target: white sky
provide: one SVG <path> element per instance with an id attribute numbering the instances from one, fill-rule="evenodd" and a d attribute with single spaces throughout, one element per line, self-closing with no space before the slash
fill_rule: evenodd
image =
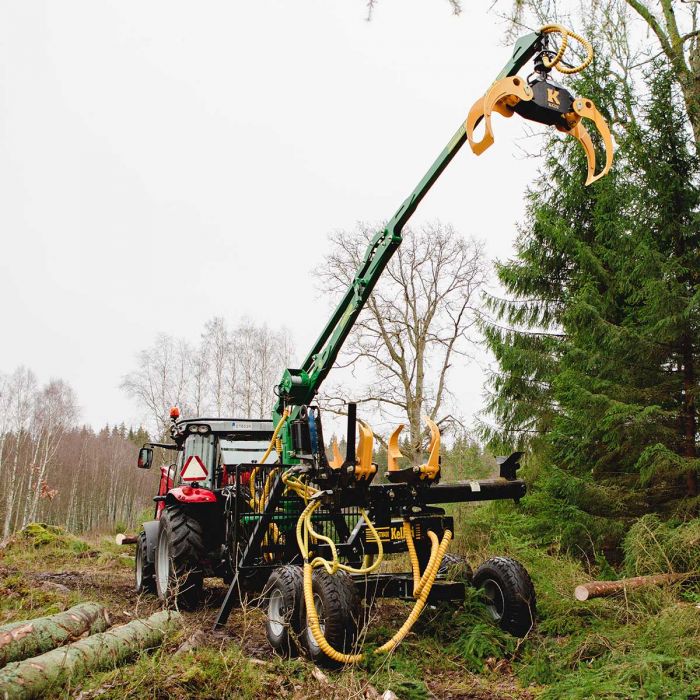
<path id="1" fill-rule="evenodd" d="M 133 367 L 135 355 L 161 331 L 197 340 L 206 319 L 218 314 L 233 322 L 243 315 L 292 329 L 300 362 L 331 311 L 308 274 L 327 249 L 327 232 L 392 216 L 511 54 L 502 44 L 503 26 L 488 12 L 488 0 L 467 2 L 458 18 L 442 0 L 382 0 L 368 24 L 364 0 L 309 0 L 253 2 L 73 1 L 8 0 L 0 5 L 0 297 L 3 301 L 4 342 L 0 343 L 0 372 L 25 363 L 43 380 L 61 376 L 76 388 L 84 421 L 93 425 L 137 421 L 142 414 L 118 387 L 121 377 Z M 489 258 L 508 256 L 523 207 L 523 192 L 538 163 L 521 157 L 516 141 L 524 133 L 518 120 L 496 119 L 496 144 L 477 160 L 466 145 L 419 208 L 412 223 L 437 218 L 486 241 Z M 466 361 L 457 368 L 451 385 L 467 418 L 482 404 L 482 368 Z"/>

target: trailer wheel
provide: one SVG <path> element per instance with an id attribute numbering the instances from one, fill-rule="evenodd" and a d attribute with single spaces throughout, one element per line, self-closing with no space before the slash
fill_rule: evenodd
<path id="1" fill-rule="evenodd" d="M 284 565 L 275 569 L 270 576 L 265 588 L 267 608 L 266 632 L 268 640 L 275 651 L 283 656 L 296 656 L 298 652 L 297 641 L 301 632 L 301 619 L 300 612 L 303 596 L 303 573 L 300 566 L 292 565 Z"/>
<path id="2" fill-rule="evenodd" d="M 321 628 L 326 639 L 333 648 L 343 653 L 351 652 L 357 638 L 361 616 L 361 603 L 358 591 L 350 576 L 342 570 L 331 576 L 324 570 L 316 569 L 313 574 L 312 587 L 315 604 Z M 338 662 L 331 659 L 320 649 L 308 625 L 305 605 L 302 597 L 301 619 L 303 628 L 300 640 L 308 657 L 316 664 L 331 668 L 341 666 Z"/>
<path id="3" fill-rule="evenodd" d="M 135 589 L 137 593 L 153 593 L 156 591 L 155 575 L 155 568 L 154 563 L 148 561 L 147 552 L 147 541 L 145 532 L 141 532 L 138 537 L 135 555 Z"/>
<path id="4" fill-rule="evenodd" d="M 465 584 L 471 584 L 473 577 L 473 572 L 468 560 L 460 555 L 446 553 L 438 570 L 438 575 L 444 576 L 449 581 L 454 581 L 461 582 Z"/>
<path id="5" fill-rule="evenodd" d="M 485 602 L 493 618 L 501 628 L 518 637 L 523 637 L 532 629 L 536 616 L 536 594 L 530 577 L 524 566 L 514 559 L 506 557 L 493 557 L 479 566 L 474 574 L 473 581 L 475 587 L 482 589 Z"/>
<path id="6" fill-rule="evenodd" d="M 201 600 L 203 591 L 203 572 L 199 562 L 205 551 L 203 526 L 199 521 L 190 515 L 181 506 L 167 506 L 161 516 L 161 527 L 156 550 L 155 565 L 155 578 L 158 597 L 165 602 L 173 602 L 176 606 L 185 609 L 192 609 L 197 607 Z"/>

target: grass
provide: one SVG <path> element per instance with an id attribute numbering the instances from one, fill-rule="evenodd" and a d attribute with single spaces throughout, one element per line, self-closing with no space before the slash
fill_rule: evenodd
<path id="1" fill-rule="evenodd" d="M 186 629 L 159 649 L 139 657 L 130 665 L 92 675 L 56 697 L 107 698 L 213 698 L 302 697 L 353 698 L 372 697 L 367 688 L 392 689 L 401 700 L 420 700 L 439 697 L 466 698 L 620 699 L 653 698 L 700 698 L 700 591 L 695 584 L 633 590 L 626 596 L 575 602 L 572 589 L 582 581 L 617 575 L 597 556 L 578 559 L 566 553 L 556 537 L 544 541 L 543 530 L 524 506 L 496 503 L 462 510 L 455 547 L 475 565 L 489 556 L 502 553 L 519 559 L 530 571 L 537 591 L 539 624 L 524 640 L 516 640 L 493 625 L 476 592 L 469 590 L 464 607 L 428 608 L 404 643 L 389 657 L 369 654 L 358 667 L 327 675 L 327 683 L 314 678 L 311 665 L 302 660 L 283 660 L 272 657 L 265 642 L 263 612 L 254 608 L 237 611 L 224 636 L 209 634 L 216 607 L 188 616 Z M 0 553 L 0 623 L 56 612 L 84 599 L 106 603 L 119 622 L 149 614 L 159 606 L 151 597 L 138 597 L 131 588 L 131 559 L 108 538 L 82 541 L 56 528 L 39 526 L 17 536 Z M 631 573 L 665 570 L 691 556 L 677 553 L 679 542 L 692 547 L 698 532 L 698 522 L 666 524 L 647 519 L 628 531 L 622 568 Z M 368 652 L 391 636 L 408 612 L 408 604 L 387 600 L 375 608 L 365 641 Z M 205 642 L 193 651 L 176 656 L 179 645 L 195 628 L 207 631 Z M 48 582 L 65 582 L 69 591 L 46 587 L 46 571 L 54 572 Z"/>

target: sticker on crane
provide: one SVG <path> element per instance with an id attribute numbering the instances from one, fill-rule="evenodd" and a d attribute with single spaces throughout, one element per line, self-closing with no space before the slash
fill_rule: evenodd
<path id="1" fill-rule="evenodd" d="M 200 457 L 196 455 L 193 455 L 188 458 L 181 472 L 181 479 L 184 481 L 200 481 L 206 479 L 209 474 Z"/>

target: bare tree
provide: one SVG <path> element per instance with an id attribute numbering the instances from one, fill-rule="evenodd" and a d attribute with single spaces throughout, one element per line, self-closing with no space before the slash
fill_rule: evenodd
<path id="1" fill-rule="evenodd" d="M 208 359 L 211 385 L 210 394 L 210 401 L 213 405 L 216 415 L 223 415 L 226 401 L 226 375 L 230 365 L 231 343 L 225 321 L 222 317 L 215 317 L 206 323 L 203 338 L 204 347 L 202 349 Z"/>
<path id="2" fill-rule="evenodd" d="M 53 380 L 36 395 L 32 420 L 32 429 L 36 446 L 33 461 L 29 471 L 23 522 L 23 526 L 36 519 L 40 496 L 48 489 L 46 479 L 48 466 L 53 459 L 66 431 L 74 425 L 78 414 L 77 402 L 72 388 L 61 380 Z"/>
<path id="3" fill-rule="evenodd" d="M 422 415 L 426 414 L 436 422 L 445 424 L 450 417 L 446 415 L 445 407 L 449 394 L 447 379 L 456 356 L 464 354 L 477 316 L 478 296 L 486 275 L 482 244 L 462 238 L 451 226 L 435 222 L 414 230 L 405 229 L 403 241 L 371 295 L 339 358 L 339 365 L 369 372 L 371 379 L 354 397 L 358 401 L 375 405 L 381 412 L 407 419 L 409 430 L 408 456 L 416 462 L 421 454 Z M 338 296 L 345 292 L 377 227 L 361 224 L 354 230 L 336 232 L 330 236 L 333 248 L 316 274 L 321 288 Z M 347 390 L 337 387 L 327 391 L 322 398 L 330 405 L 347 397 Z"/>
<path id="4" fill-rule="evenodd" d="M 30 423 L 37 390 L 37 381 L 35 375 L 25 367 L 18 367 L 4 384 L 5 397 L 3 401 L 3 408 L 6 404 L 7 414 L 3 432 L 2 447 L 8 447 L 5 473 L 5 509 L 3 525 L 3 539 L 8 536 L 12 528 L 13 518 L 20 500 L 20 471 L 22 470 L 21 457 L 26 444 L 30 439 Z"/>
<path id="5" fill-rule="evenodd" d="M 137 368 L 122 379 L 121 388 L 131 397 L 136 399 L 142 407 L 148 411 L 156 426 L 159 435 L 165 434 L 169 420 L 169 408 L 176 405 L 184 408 L 189 398 L 188 391 L 188 383 L 190 378 L 191 350 L 188 344 L 183 340 L 174 338 L 166 334 L 159 334 L 151 347 L 140 352 L 137 358 Z"/>
<path id="6" fill-rule="evenodd" d="M 202 415 L 208 413 L 220 416 L 268 417 L 270 413 L 274 397 L 273 390 L 291 353 L 291 340 L 286 329 L 274 330 L 245 319 L 231 328 L 222 317 L 214 317 L 206 323 L 199 346 L 194 348 L 185 340 L 162 334 L 157 336 L 151 347 L 140 352 L 137 357 L 137 368 L 122 379 L 121 388 L 148 412 L 159 436 L 167 431 L 170 406 L 178 405 L 184 414 Z"/>

